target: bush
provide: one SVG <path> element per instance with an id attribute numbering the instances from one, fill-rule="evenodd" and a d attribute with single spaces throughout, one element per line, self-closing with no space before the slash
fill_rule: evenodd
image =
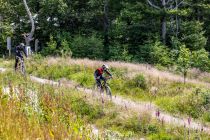
<path id="1" fill-rule="evenodd" d="M 198 68 L 203 71 L 207 71 L 209 70 L 210 62 L 208 57 L 209 53 L 204 49 L 200 49 L 202 50 L 194 51 L 192 53 L 192 67 Z"/>
<path id="2" fill-rule="evenodd" d="M 160 42 L 156 42 L 154 45 L 153 49 L 150 55 L 150 56 L 152 60 L 155 64 L 159 64 L 163 66 L 170 67 L 168 66 L 173 65 L 173 62 L 171 58 L 170 57 L 170 51 L 165 46 L 161 45 L 161 43 Z"/>
<path id="3" fill-rule="evenodd" d="M 76 97 L 72 97 L 71 102 L 71 108 L 77 115 L 81 115 L 81 117 L 87 117 L 89 121 L 93 121 L 93 120 L 98 118 L 102 116 L 103 115 L 103 111 L 98 107 L 100 106 L 93 106 L 86 103 L 83 99 Z"/>
<path id="4" fill-rule="evenodd" d="M 95 58 L 99 59 L 103 58 L 104 55 L 103 50 L 103 41 L 99 38 L 98 38 L 94 35 L 90 37 L 76 36 L 73 40 L 71 44 L 71 48 L 73 55 L 73 57 L 81 58 L 85 58 L 86 56 L 86 58 L 95 59 Z"/>
<path id="5" fill-rule="evenodd" d="M 55 55 L 56 53 L 56 51 L 57 43 L 52 35 L 50 36 L 50 40 L 47 44 L 47 47 L 43 47 L 45 48 L 42 50 L 42 54 L 46 56 L 47 55 Z"/>
<path id="6" fill-rule="evenodd" d="M 69 43 L 68 44 L 67 40 L 63 39 L 65 40 L 62 40 L 60 50 L 59 48 L 59 53 L 60 53 L 62 57 L 71 57 L 72 55 L 72 51 L 71 51 Z"/>
<path id="7" fill-rule="evenodd" d="M 138 75 L 131 80 L 130 82 L 130 79 L 127 83 L 130 87 L 128 88 L 139 87 L 137 88 L 147 89 L 147 83 L 145 78 L 144 75 L 140 74 L 141 75 Z"/>
<path id="8" fill-rule="evenodd" d="M 203 119 L 204 121 L 209 122 L 210 122 L 210 112 L 206 112 L 205 114 L 204 112 Z"/>
<path id="9" fill-rule="evenodd" d="M 110 51 L 111 49 L 109 56 L 110 54 L 110 59 L 113 60 L 120 60 L 124 61 L 129 62 L 132 60 L 132 55 L 129 54 L 128 50 L 128 46 L 126 45 L 122 45 L 118 43 L 114 43 L 116 44 L 110 46 Z"/>

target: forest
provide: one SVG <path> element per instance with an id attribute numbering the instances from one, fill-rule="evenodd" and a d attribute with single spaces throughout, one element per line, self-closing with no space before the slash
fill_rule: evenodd
<path id="1" fill-rule="evenodd" d="M 0 123 L 0 139 L 16 140 L 31 139 L 38 139 L 103 140 L 112 140 L 116 139 L 131 140 L 204 140 L 210 139 L 210 14 L 210 0 L 0 0 Z M 30 56 L 23 56 L 24 49 Z M 100 69 L 101 75 L 95 75 Z"/>
<path id="2" fill-rule="evenodd" d="M 12 49 L 21 42 L 25 42 L 23 34 L 31 31 L 31 20 L 34 20 L 34 35 L 28 43 L 34 51 L 35 40 L 39 40 L 37 52 L 45 56 L 49 55 L 58 56 L 71 56 L 75 58 L 85 58 L 105 60 L 119 60 L 131 62 L 146 63 L 153 64 L 170 68 L 179 65 L 181 60 L 181 66 L 198 68 L 203 71 L 209 71 L 210 61 L 209 63 L 210 40 L 210 1 L 208 0 L 144 0 L 75 0 L 27 0 L 0 0 L 0 52 L 2 56 L 8 54 L 6 40 L 8 36 L 12 38 Z M 24 1 L 26 2 L 32 15 L 32 19 L 30 19 L 24 6 Z"/>

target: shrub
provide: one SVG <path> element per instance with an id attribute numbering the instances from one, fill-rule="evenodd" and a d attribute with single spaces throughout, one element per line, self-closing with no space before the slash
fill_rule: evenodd
<path id="1" fill-rule="evenodd" d="M 42 49 L 42 54 L 47 55 L 55 55 L 56 53 L 56 51 L 57 43 L 52 35 L 50 36 L 50 40 L 47 44 L 47 47 L 44 47 L 43 51 Z"/>
<path id="2" fill-rule="evenodd" d="M 93 120 L 98 118 L 102 116 L 103 115 L 103 111 L 101 110 L 99 106 L 93 106 L 86 103 L 83 99 L 76 97 L 72 97 L 71 102 L 71 108 L 77 115 L 81 115 L 81 117 L 87 117 L 89 121 L 93 121 Z"/>
<path id="3" fill-rule="evenodd" d="M 207 71 L 209 70 L 210 62 L 208 57 L 209 53 L 204 49 L 200 49 L 202 50 L 194 51 L 192 53 L 192 67 L 198 68 L 203 71 Z"/>
<path id="4" fill-rule="evenodd" d="M 207 122 L 210 122 L 210 112 L 207 112 L 203 114 L 203 120 Z"/>
<path id="5" fill-rule="evenodd" d="M 128 49 L 128 45 L 122 45 L 118 43 L 116 43 L 110 46 L 110 50 L 111 50 L 109 55 L 110 55 L 111 60 L 122 60 L 128 62 L 130 62 L 132 59 L 132 55 L 129 54 Z"/>
<path id="6" fill-rule="evenodd" d="M 130 79 L 127 83 L 130 87 L 128 88 L 138 87 L 139 88 L 146 89 L 147 87 L 147 83 L 145 78 L 144 75 L 140 74 L 141 75 L 138 75 L 131 80 Z"/>
<path id="7" fill-rule="evenodd" d="M 185 81 L 187 74 L 188 70 L 191 66 L 190 59 L 190 54 L 191 54 L 189 49 L 184 46 L 186 45 L 184 45 L 180 47 L 180 50 L 178 60 L 177 59 L 178 71 L 179 71 L 183 74 L 184 80 L 184 84 L 185 82 Z"/>
<path id="8" fill-rule="evenodd" d="M 71 48 L 73 55 L 73 57 L 83 58 L 86 57 L 92 59 L 99 58 L 97 59 L 102 58 L 103 58 L 104 53 L 103 52 L 103 41 L 99 38 L 98 38 L 94 35 L 90 37 L 76 36 L 75 37 L 72 42 L 71 44 Z"/>
<path id="9" fill-rule="evenodd" d="M 65 40 L 62 40 L 60 49 L 59 50 L 61 51 L 59 51 L 63 58 L 64 57 L 71 57 L 72 56 L 72 52 L 70 48 L 70 44 L 66 41 L 68 40 L 63 39 Z"/>
<path id="10" fill-rule="evenodd" d="M 161 43 L 160 42 L 156 42 L 154 45 L 152 52 L 151 52 L 150 56 L 152 60 L 155 64 L 159 64 L 163 66 L 167 66 L 168 67 L 173 64 L 173 62 L 171 58 L 170 57 L 170 51 L 165 46 L 161 45 Z"/>

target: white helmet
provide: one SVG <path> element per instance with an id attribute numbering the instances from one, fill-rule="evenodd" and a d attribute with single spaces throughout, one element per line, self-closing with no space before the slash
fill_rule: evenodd
<path id="1" fill-rule="evenodd" d="M 25 46 L 24 43 L 20 43 L 20 45 L 24 47 Z"/>
<path id="2" fill-rule="evenodd" d="M 105 64 L 103 64 L 102 67 L 104 70 L 108 70 L 109 68 L 109 66 Z"/>

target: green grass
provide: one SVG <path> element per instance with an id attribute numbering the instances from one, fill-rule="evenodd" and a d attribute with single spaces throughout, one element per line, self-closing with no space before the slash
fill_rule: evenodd
<path id="1" fill-rule="evenodd" d="M 189 136 L 186 135 L 188 130 L 181 127 L 176 127 L 167 125 L 152 119 L 149 115 L 143 114 L 140 116 L 132 112 L 120 108 L 109 103 L 102 104 L 100 100 L 90 99 L 84 94 L 73 89 L 65 89 L 48 86 L 41 87 L 43 86 L 30 82 L 30 81 L 12 73 L 9 72 L 2 75 L 1 82 L 5 85 L 11 84 L 13 86 L 19 86 L 36 90 L 39 96 L 40 106 L 42 110 L 41 114 L 35 114 L 32 108 L 22 109 L 16 108 L 23 111 L 18 113 L 23 115 L 27 123 L 32 122 L 38 128 L 33 128 L 27 125 L 28 128 L 40 130 L 40 133 L 26 132 L 30 135 L 40 135 L 44 137 L 51 136 L 58 138 L 63 136 L 65 134 L 73 133 L 77 138 L 81 135 L 78 130 L 82 127 L 86 128 L 85 131 L 85 135 L 88 140 L 89 134 L 89 129 L 86 124 L 93 123 L 99 128 L 105 131 L 109 130 L 117 133 L 122 140 L 122 138 L 137 137 L 135 138 L 145 137 L 149 139 L 185 139 Z M 205 105 L 208 105 L 208 94 L 202 90 L 202 94 L 192 94 L 192 92 L 196 92 L 195 87 L 190 85 L 184 85 L 180 83 L 170 83 L 167 81 L 161 81 L 159 84 L 160 91 L 152 99 L 155 102 L 164 109 L 170 112 L 188 114 L 193 116 L 192 112 L 200 111 L 196 109 L 201 108 Z M 34 63 L 27 64 L 28 72 L 43 77 L 57 80 L 64 77 L 77 82 L 86 87 L 91 87 L 94 82 L 93 77 L 93 72 L 95 68 L 76 65 L 70 66 L 66 66 L 61 64 L 57 65 L 48 66 L 41 59 L 32 62 Z M 149 91 L 151 85 L 156 85 L 157 81 L 148 79 L 142 75 L 137 75 L 136 77 L 130 78 L 126 76 L 128 70 L 124 69 L 121 70 L 113 68 L 113 73 L 117 73 L 112 81 L 110 81 L 114 93 L 123 95 L 132 98 L 137 98 L 143 100 L 151 100 L 151 93 Z M 193 139 L 198 136 L 206 140 L 209 136 L 201 133 L 196 133 L 195 131 L 191 131 L 189 138 Z M 197 117 L 202 117 L 206 122 L 210 118 L 206 112 L 204 116 L 194 116 Z M 7 105 L 7 97 L 2 96 L 1 102 Z M 189 104 L 192 101 L 197 101 L 197 96 L 203 103 L 199 105 L 200 101 Z M 186 99 L 182 105 L 179 101 L 184 96 Z M 23 108 L 28 102 L 26 99 L 21 105 Z M 21 131 L 23 126 L 17 126 Z M 184 103 L 184 110 L 180 109 Z M 44 133 L 45 129 L 51 130 Z M 6 138 L 8 134 L 5 134 L 3 138 Z M 19 107 L 20 105 L 14 105 L 14 107 Z M 12 134 L 14 138 L 18 135 Z M 74 126 L 72 131 L 70 126 Z M 7 122 L 12 123 L 9 119 Z M 7 133 L 12 130 L 10 128 Z M 83 78 L 85 74 L 87 77 Z M 61 132 L 58 130 L 64 130 Z"/>
<path id="2" fill-rule="evenodd" d="M 198 104 L 197 99 L 202 100 L 200 96 L 195 94 L 196 90 L 199 89 L 203 90 L 205 92 L 210 96 L 207 89 L 193 84 L 185 84 L 178 82 L 170 82 L 166 80 L 162 80 L 156 79 L 152 77 L 147 77 L 141 74 L 138 74 L 134 77 L 129 77 L 129 73 L 127 69 L 123 68 L 122 69 L 111 67 L 111 71 L 114 78 L 109 82 L 113 92 L 113 94 L 117 94 L 131 98 L 135 100 L 141 100 L 152 101 L 164 110 L 170 112 L 170 113 L 188 115 L 194 118 L 198 118 L 204 120 L 208 122 L 209 119 L 203 119 L 204 118 L 208 118 L 209 110 L 201 110 L 199 109 L 210 105 L 209 102 Z M 98 66 L 90 67 L 78 64 L 68 65 L 61 61 L 57 63 L 49 65 L 44 65 L 47 63 L 47 59 L 35 59 L 32 63 L 28 63 L 28 73 L 49 79 L 57 80 L 64 77 L 70 80 L 76 81 L 79 84 L 83 86 L 88 88 L 92 88 L 95 82 L 93 77 L 93 73 Z M 150 90 L 154 86 L 158 88 L 158 92 L 154 95 Z"/>
<path id="3" fill-rule="evenodd" d="M 55 90 L 50 87 L 36 85 L 19 76 L 16 76 L 10 73 L 0 74 L 3 81 L 0 89 L 7 86 L 14 88 L 16 87 L 20 92 L 19 95 L 19 100 L 16 98 L 10 98 L 9 96 L 2 93 L 2 89 L 0 92 L 0 138 L 3 139 L 37 139 L 35 138 L 44 139 L 91 139 L 90 133 L 90 129 L 86 123 L 81 118 L 77 117 L 73 111 L 69 110 L 71 104 L 67 102 L 63 102 L 62 99 L 68 98 L 64 96 L 61 99 L 60 95 L 56 94 Z M 29 96 L 27 96 L 27 90 L 30 89 L 37 93 L 39 101 L 39 111 L 36 111 L 31 103 Z M 11 90 L 9 94 L 14 95 L 14 91 Z M 81 128 L 86 128 L 82 131 L 80 131 Z"/>

